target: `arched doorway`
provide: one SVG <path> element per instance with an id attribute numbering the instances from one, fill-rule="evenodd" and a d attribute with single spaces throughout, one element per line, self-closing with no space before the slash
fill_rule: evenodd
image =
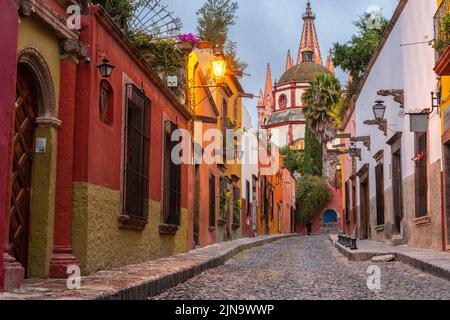
<path id="1" fill-rule="evenodd" d="M 12 173 L 11 180 L 11 198 L 9 232 L 9 252 L 27 271 L 28 259 L 28 247 L 32 181 L 32 165 L 35 135 L 36 120 L 38 112 L 35 86 L 29 70 L 23 65 L 19 64 L 17 71 L 16 98 L 16 107 L 14 121 Z"/>
<path id="2" fill-rule="evenodd" d="M 27 47 L 19 52 L 17 59 L 16 103 L 11 141 L 10 174 L 9 182 L 10 188 L 10 210 L 7 218 L 8 228 L 8 254 L 20 263 L 25 271 L 25 276 L 36 277 L 48 277 L 48 269 L 53 241 L 53 224 L 54 220 L 57 132 L 60 122 L 56 116 L 56 98 L 52 74 L 45 60 L 35 48 Z M 35 144 L 38 139 L 44 144 L 36 154 Z"/>
<path id="3" fill-rule="evenodd" d="M 338 222 L 338 216 L 336 212 L 334 210 L 330 209 L 326 211 L 325 212 L 323 216 L 323 223 L 334 223 Z"/>

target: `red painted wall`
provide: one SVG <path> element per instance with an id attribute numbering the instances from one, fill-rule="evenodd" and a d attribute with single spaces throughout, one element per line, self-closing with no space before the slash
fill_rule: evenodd
<path id="1" fill-rule="evenodd" d="M 176 108 L 174 103 L 167 97 L 134 58 L 128 53 L 111 32 L 98 22 L 97 18 L 98 7 L 90 7 L 88 15 L 83 18 L 83 28 L 81 39 L 89 48 L 88 54 L 91 59 L 90 64 L 80 62 L 78 77 L 78 101 L 77 99 L 75 134 L 77 138 L 74 145 L 75 152 L 74 167 L 74 182 L 85 182 L 117 190 L 121 190 L 122 167 L 121 169 L 124 96 L 124 83 L 132 83 L 143 88 L 151 102 L 150 186 L 149 195 L 150 199 L 160 202 L 162 198 L 162 181 L 163 113 L 169 119 L 178 124 L 180 129 L 188 129 L 188 119 Z M 108 80 L 113 87 L 114 95 L 114 108 L 112 124 L 108 125 L 100 121 L 99 106 L 99 83 L 102 78 L 96 67 L 102 60 L 105 53 L 115 68 L 112 75 Z M 188 208 L 188 165 L 182 165 L 182 208 Z"/>
<path id="2" fill-rule="evenodd" d="M 18 19 L 16 1 L 12 0 L 2 0 L 0 3 L 0 12 L 2 12 L 2 17 L 0 20 L 0 30 L 4 30 L 0 44 L 0 50 L 2 53 L 2 61 L 0 65 L 0 141 L 0 165 L 0 265 L 0 292 L 3 287 L 3 250 L 6 232 L 7 232 L 5 224 L 6 215 L 9 205 L 8 186 L 10 167 L 10 162 L 8 157 L 11 140 L 10 134 L 12 126 L 15 97 L 16 69 L 17 42 L 18 34 Z"/>

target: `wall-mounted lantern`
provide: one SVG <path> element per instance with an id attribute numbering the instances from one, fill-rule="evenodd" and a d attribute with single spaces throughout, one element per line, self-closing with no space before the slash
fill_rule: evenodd
<path id="1" fill-rule="evenodd" d="M 356 157 L 360 159 L 361 161 L 361 149 L 357 148 L 355 143 L 353 142 L 352 142 L 347 152 L 351 157 Z"/>
<path id="2" fill-rule="evenodd" d="M 224 59 L 220 56 L 222 55 L 216 54 L 212 62 L 212 67 L 215 79 L 216 79 L 217 84 L 221 84 L 225 78 L 226 66 L 227 65 L 225 59 Z"/>
<path id="3" fill-rule="evenodd" d="M 381 121 L 383 120 L 385 115 L 386 107 L 384 104 L 384 101 L 380 100 L 376 100 L 378 101 L 375 101 L 375 105 L 373 106 L 373 110 L 375 118 L 377 121 Z"/>
<path id="4" fill-rule="evenodd" d="M 115 67 L 114 65 L 110 63 L 109 59 L 106 57 L 104 57 L 102 63 L 96 66 L 98 67 L 99 71 L 103 78 L 108 78 L 111 76 L 112 72 Z"/>

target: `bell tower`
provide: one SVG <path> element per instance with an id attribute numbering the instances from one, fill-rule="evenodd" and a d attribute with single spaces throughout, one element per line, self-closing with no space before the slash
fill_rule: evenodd
<path id="1" fill-rule="evenodd" d="M 323 63 L 320 49 L 316 30 L 315 25 L 315 21 L 316 17 L 312 10 L 310 1 L 308 0 L 307 4 L 306 11 L 303 15 L 303 28 L 299 48 L 297 60 L 297 65 L 304 61 L 303 58 L 303 53 L 305 49 L 312 51 L 313 56 L 311 61 L 318 64 L 323 65 Z"/>

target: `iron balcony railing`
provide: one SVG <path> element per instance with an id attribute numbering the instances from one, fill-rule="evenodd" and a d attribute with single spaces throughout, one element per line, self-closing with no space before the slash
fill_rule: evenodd
<path id="1" fill-rule="evenodd" d="M 436 61 L 439 60 L 442 55 L 449 46 L 450 44 L 450 0 L 443 0 L 436 13 L 434 17 L 434 34 L 435 32 L 433 43 L 436 53 Z"/>

